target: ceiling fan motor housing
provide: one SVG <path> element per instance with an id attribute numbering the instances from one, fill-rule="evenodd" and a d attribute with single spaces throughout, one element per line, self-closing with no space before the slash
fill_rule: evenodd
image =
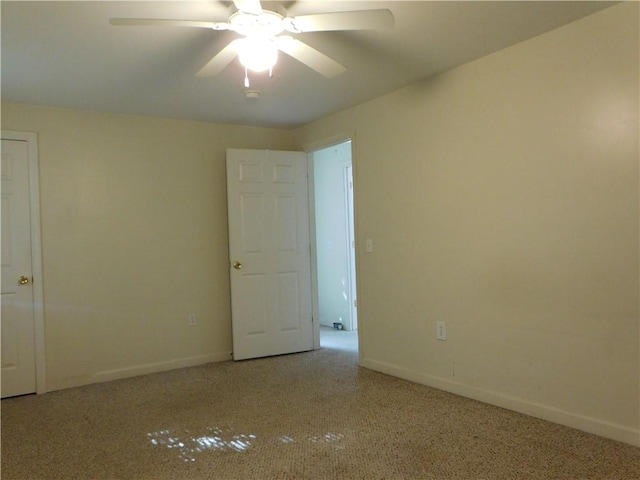
<path id="1" fill-rule="evenodd" d="M 246 13 L 239 11 L 233 14 L 229 19 L 229 23 L 234 31 L 243 36 L 260 36 L 268 38 L 278 35 L 284 31 L 283 16 L 275 12 L 267 10 L 263 10 L 261 14 L 257 15 Z"/>

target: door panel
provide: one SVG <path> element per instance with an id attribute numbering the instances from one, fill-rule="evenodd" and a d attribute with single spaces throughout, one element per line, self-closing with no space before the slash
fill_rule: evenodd
<path id="1" fill-rule="evenodd" d="M 32 281 L 30 208 L 29 199 L 29 169 L 28 146 L 26 141 L 2 140 L 1 171 L 2 256 L 1 327 L 2 348 L 1 361 L 1 396 L 4 397 L 36 392 L 35 349 L 35 328 Z"/>
<path id="2" fill-rule="evenodd" d="M 237 317 L 245 319 L 244 323 L 240 325 L 234 325 L 239 335 L 266 335 L 268 330 L 267 325 L 267 310 L 265 307 L 267 303 L 267 280 L 266 275 L 262 274 L 244 276 L 243 287 L 247 299 L 253 299 L 253 301 L 242 301 L 237 307 Z"/>
<path id="3" fill-rule="evenodd" d="M 275 196 L 277 221 L 278 242 L 277 247 L 279 253 L 287 253 L 291 252 L 295 254 L 298 245 L 296 216 L 297 210 L 296 200 L 295 196 L 289 195 L 280 195 Z"/>
<path id="4" fill-rule="evenodd" d="M 300 282 L 297 272 L 286 272 L 277 274 L 278 284 L 278 310 L 280 322 L 280 329 L 283 332 L 300 330 L 300 313 L 299 302 L 290 300 L 298 298 L 300 294 L 298 286 Z"/>
<path id="5" fill-rule="evenodd" d="M 264 223 L 265 218 L 264 205 L 264 195 L 250 194 L 240 194 L 239 198 L 241 203 L 240 211 L 242 227 L 241 238 L 243 245 L 242 252 L 256 254 L 265 253 L 265 238 L 266 226 Z"/>
<path id="6" fill-rule="evenodd" d="M 227 189 L 228 197 L 231 299 L 232 303 L 233 355 L 236 360 L 304 351 L 313 349 L 313 338 L 311 314 L 311 291 L 306 153 L 229 149 L 227 153 Z"/>
<path id="7" fill-rule="evenodd" d="M 10 369 L 14 369 L 19 366 L 20 362 L 19 356 L 20 332 L 20 324 L 13 319 L 18 318 L 18 310 L 16 307 L 16 299 L 17 295 L 14 293 L 2 293 L 2 315 L 3 319 L 2 324 L 1 334 L 2 362 L 3 374 Z M 3 394 L 5 390 L 3 387 Z"/>

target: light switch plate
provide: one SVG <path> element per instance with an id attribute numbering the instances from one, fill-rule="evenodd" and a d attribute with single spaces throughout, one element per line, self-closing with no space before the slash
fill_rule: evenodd
<path id="1" fill-rule="evenodd" d="M 436 324 L 437 333 L 437 337 L 435 337 L 439 340 L 446 340 L 446 329 L 445 322 L 443 321 L 438 321 Z"/>

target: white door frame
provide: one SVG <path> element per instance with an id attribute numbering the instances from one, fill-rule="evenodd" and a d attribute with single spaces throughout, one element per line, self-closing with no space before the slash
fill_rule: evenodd
<path id="1" fill-rule="evenodd" d="M 353 172 L 353 161 L 350 165 L 344 168 L 346 203 L 346 216 L 345 220 L 348 239 L 348 259 L 349 265 L 348 269 L 349 273 L 349 282 L 351 319 L 350 326 L 350 330 L 357 330 L 357 293 L 356 258 L 355 225 L 354 196 L 355 191 L 354 187 Z"/>
<path id="2" fill-rule="evenodd" d="M 33 297 L 35 337 L 36 393 L 41 394 L 46 392 L 45 345 L 44 316 L 42 258 L 41 237 L 39 185 L 38 152 L 37 133 L 1 130 L 1 138 L 5 140 L 26 141 L 28 150 L 29 162 L 29 195 L 31 238 L 31 252 L 33 283 L 32 282 Z"/>
<path id="3" fill-rule="evenodd" d="M 319 295 L 318 282 L 316 231 L 314 173 L 314 167 L 313 156 L 314 152 L 345 142 L 351 141 L 351 156 L 354 190 L 355 194 L 356 182 L 356 159 L 355 132 L 338 134 L 322 140 L 303 145 L 303 150 L 307 153 L 308 173 L 309 216 L 310 234 L 311 264 L 312 309 L 313 321 L 314 349 L 320 349 Z M 356 219 L 357 211 L 356 200 L 354 194 L 354 224 L 355 236 L 357 239 L 357 223 Z M 362 350 L 359 344 L 358 349 L 360 359 Z M 358 325 L 359 331 L 361 323 L 359 318 Z M 358 343 L 360 344 L 360 334 L 358 334 Z M 357 254 L 356 256 L 356 271 L 357 269 Z"/>

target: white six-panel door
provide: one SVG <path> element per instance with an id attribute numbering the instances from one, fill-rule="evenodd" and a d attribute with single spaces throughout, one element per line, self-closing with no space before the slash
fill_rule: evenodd
<path id="1" fill-rule="evenodd" d="M 35 332 L 32 275 L 28 145 L 25 141 L 3 140 L 1 148 L 1 246 L 2 279 L 1 304 L 1 396 L 4 397 L 36 392 Z"/>
<path id="2" fill-rule="evenodd" d="M 313 344 L 307 179 L 307 161 L 304 152 L 228 149 L 227 154 L 227 181 L 233 346 L 233 360 L 261 357 L 312 350 Z"/>

